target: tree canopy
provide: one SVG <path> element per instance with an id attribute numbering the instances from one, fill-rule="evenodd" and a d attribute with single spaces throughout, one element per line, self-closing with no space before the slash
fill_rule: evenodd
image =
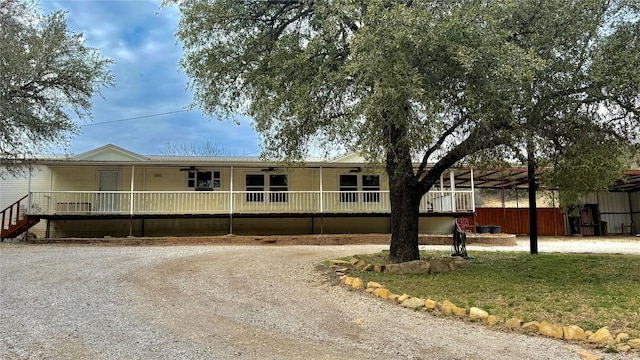
<path id="1" fill-rule="evenodd" d="M 188 74 L 196 105 L 206 113 L 227 116 L 243 113 L 252 118 L 261 138 L 264 153 L 285 159 L 302 159 L 311 145 L 333 148 L 337 145 L 384 163 L 389 177 L 392 228 L 391 257 L 401 262 L 418 258 L 418 209 L 420 198 L 437 182 L 443 172 L 460 161 L 481 154 L 514 159 L 528 150 L 554 156 L 587 138 L 627 145 L 638 140 L 640 97 L 639 4 L 637 0 L 608 1 L 604 0 L 548 1 L 509 0 L 487 1 L 467 0 L 452 2 L 413 0 L 192 0 L 178 3 L 181 15 L 177 37 L 185 45 L 181 65 Z"/>
<path id="2" fill-rule="evenodd" d="M 101 56 L 96 49 L 85 46 L 82 35 L 68 29 L 65 12 L 59 11 L 44 15 L 35 2 L 14 0 L 0 0 L 0 175 L 2 170 L 13 172 L 19 171 L 20 163 L 49 148 L 53 145 L 64 146 L 77 130 L 77 125 L 71 115 L 83 118 L 91 115 L 92 98 L 104 86 L 113 85 L 113 79 L 108 67 L 112 61 Z"/>

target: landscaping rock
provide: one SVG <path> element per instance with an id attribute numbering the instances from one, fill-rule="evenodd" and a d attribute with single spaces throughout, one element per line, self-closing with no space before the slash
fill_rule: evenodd
<path id="1" fill-rule="evenodd" d="M 390 274 L 425 274 L 429 272 L 430 268 L 430 263 L 425 260 L 413 260 L 415 261 L 403 262 L 405 263 L 390 264 L 386 265 L 385 271 Z"/>
<path id="2" fill-rule="evenodd" d="M 615 339 L 613 337 L 610 332 L 609 333 L 608 327 L 603 327 L 597 331 L 592 335 L 588 337 L 588 341 L 592 343 L 595 343 L 601 345 L 612 345 L 616 343 Z"/>
<path id="3" fill-rule="evenodd" d="M 367 288 L 379 288 L 383 287 L 382 285 L 376 282 L 371 281 L 367 283 Z"/>
<path id="4" fill-rule="evenodd" d="M 633 348 L 636 349 L 640 349 L 640 338 L 636 338 L 628 340 L 627 344 Z"/>
<path id="5" fill-rule="evenodd" d="M 438 273 L 447 272 L 451 271 L 450 264 L 451 264 L 451 260 L 449 259 L 439 258 L 437 259 L 432 259 L 430 262 L 430 273 Z"/>
<path id="6" fill-rule="evenodd" d="M 479 308 L 475 307 L 471 307 L 469 312 L 470 318 L 470 319 L 475 320 L 485 320 L 489 317 L 489 313 Z"/>
<path id="7" fill-rule="evenodd" d="M 381 272 L 385 271 L 385 265 L 375 264 L 374 265 L 374 271 L 377 272 Z"/>
<path id="8" fill-rule="evenodd" d="M 564 327 L 549 323 L 546 321 L 542 321 L 539 326 L 539 333 L 543 335 L 560 339 L 563 338 L 563 328 Z"/>
<path id="9" fill-rule="evenodd" d="M 348 276 L 344 278 L 344 283 L 347 285 L 352 285 L 353 281 L 356 278 L 352 277 L 348 277 Z"/>
<path id="10" fill-rule="evenodd" d="M 361 279 L 359 278 L 355 278 L 352 282 L 351 286 L 356 289 L 360 289 L 363 288 L 363 283 Z"/>
<path id="11" fill-rule="evenodd" d="M 400 303 L 399 299 L 400 297 L 400 295 L 396 294 L 390 294 L 389 296 L 389 300 L 393 301 L 397 303 Z"/>
<path id="12" fill-rule="evenodd" d="M 489 315 L 487 319 L 487 323 L 492 326 L 500 322 L 500 318 L 494 315 Z"/>
<path id="13" fill-rule="evenodd" d="M 540 323 L 536 321 L 533 321 L 529 322 L 522 324 L 521 328 L 526 331 L 531 332 L 539 332 L 540 324 Z"/>
<path id="14" fill-rule="evenodd" d="M 447 314 L 453 314 L 458 316 L 462 316 L 466 315 L 466 309 L 457 307 L 456 305 L 452 303 L 447 300 L 446 300 L 442 303 L 441 307 L 444 313 Z"/>
<path id="15" fill-rule="evenodd" d="M 573 325 L 569 326 L 567 326 L 563 327 L 564 338 L 568 340 L 574 340 L 583 341 L 587 339 L 587 335 L 583 329 L 577 326 Z"/>
<path id="16" fill-rule="evenodd" d="M 370 264 L 367 265 L 361 270 L 366 271 L 373 271 L 374 269 L 374 265 Z"/>
<path id="17" fill-rule="evenodd" d="M 402 294 L 404 295 L 399 296 L 398 301 L 399 302 L 401 303 L 410 298 L 410 295 L 406 294 Z"/>
<path id="18" fill-rule="evenodd" d="M 357 270 L 364 271 L 364 270 L 368 265 L 367 263 L 361 260 L 359 260 L 354 266 Z"/>
<path id="19" fill-rule="evenodd" d="M 630 346 L 626 344 L 620 343 L 615 345 L 617 350 L 622 352 L 626 352 L 631 350 L 631 346 Z"/>
<path id="20" fill-rule="evenodd" d="M 378 288 L 374 290 L 374 295 L 384 299 L 389 299 L 390 293 L 391 295 L 390 291 L 384 288 Z"/>
<path id="21" fill-rule="evenodd" d="M 507 320 L 505 324 L 506 327 L 512 329 L 520 329 L 523 322 L 521 319 L 516 318 L 512 318 L 508 320 Z"/>
<path id="22" fill-rule="evenodd" d="M 619 333 L 615 338 L 616 342 L 618 343 L 622 343 L 626 342 L 630 338 L 629 334 L 625 333 Z"/>
<path id="23" fill-rule="evenodd" d="M 355 266 L 360 260 L 354 257 L 352 257 L 349 261 L 350 264 Z"/>
<path id="24" fill-rule="evenodd" d="M 436 301 L 430 299 L 426 299 L 425 302 L 425 308 L 430 309 L 434 309 L 437 305 Z"/>
<path id="25" fill-rule="evenodd" d="M 424 307 L 425 302 L 423 299 L 417 298 L 408 298 L 401 303 L 401 306 L 406 308 L 417 309 Z"/>
<path id="26" fill-rule="evenodd" d="M 343 260 L 339 260 L 335 259 L 337 260 L 329 260 L 330 267 L 331 266 L 342 267 L 346 266 L 350 266 L 351 264 L 350 262 Z"/>

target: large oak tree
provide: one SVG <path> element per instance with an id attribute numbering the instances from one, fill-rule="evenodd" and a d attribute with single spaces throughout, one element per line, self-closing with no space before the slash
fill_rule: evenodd
<path id="1" fill-rule="evenodd" d="M 438 180 L 446 169 L 473 155 L 490 153 L 513 158 L 524 148 L 546 150 L 571 146 L 569 134 L 589 129 L 627 142 L 638 129 L 638 68 L 638 1 L 578 0 L 574 1 L 486 0 L 447 1 L 401 0 L 190 0 L 177 2 L 181 15 L 177 36 L 185 48 L 181 64 L 191 80 L 190 87 L 195 96 L 195 104 L 207 114 L 229 116 L 244 114 L 252 118 L 261 138 L 265 154 L 289 160 L 302 159 L 311 145 L 331 148 L 336 145 L 385 164 L 389 180 L 392 225 L 391 256 L 396 262 L 418 259 L 418 213 L 420 199 Z"/>
<path id="2" fill-rule="evenodd" d="M 65 145 L 72 134 L 77 131 L 77 125 L 70 114 L 83 118 L 91 114 L 92 97 L 100 92 L 101 87 L 114 84 L 108 66 L 112 61 L 101 56 L 96 49 L 86 46 L 81 35 L 67 28 L 66 13 L 59 11 L 44 15 L 35 1 L 0 0 L 0 175 L 7 170 L 14 173 L 20 171 L 20 165 L 54 145 Z"/>

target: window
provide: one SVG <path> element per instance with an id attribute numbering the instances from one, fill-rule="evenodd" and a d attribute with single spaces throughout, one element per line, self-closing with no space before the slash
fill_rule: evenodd
<path id="1" fill-rule="evenodd" d="M 340 175 L 340 202 L 358 202 L 358 191 L 360 190 L 363 192 L 362 197 L 362 202 L 380 202 L 380 179 L 379 175 L 361 175 L 361 189 L 358 185 L 359 175 L 351 174 L 347 175 Z"/>
<path id="2" fill-rule="evenodd" d="M 270 180 L 270 185 L 269 189 L 270 193 L 270 202 L 288 202 L 288 182 L 287 175 L 277 174 L 273 174 L 269 176 Z"/>
<path id="3" fill-rule="evenodd" d="M 255 175 L 247 174 L 246 177 L 246 192 L 247 190 L 246 199 L 247 202 L 264 202 L 264 175 Z"/>
<path id="4" fill-rule="evenodd" d="M 380 180 L 378 175 L 362 175 L 363 202 L 380 202 Z"/>
<path id="5" fill-rule="evenodd" d="M 358 175 L 340 175 L 340 202 L 357 202 L 358 180 Z"/>
<path id="6" fill-rule="evenodd" d="M 200 191 L 213 190 L 221 187 L 221 171 L 189 171 L 187 177 L 187 188 L 195 188 L 196 191 Z"/>

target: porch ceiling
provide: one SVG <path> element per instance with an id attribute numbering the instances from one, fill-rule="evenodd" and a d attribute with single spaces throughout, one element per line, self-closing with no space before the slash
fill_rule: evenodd
<path id="1" fill-rule="evenodd" d="M 475 188 L 487 188 L 491 189 L 510 188 L 528 188 L 527 175 L 527 168 L 521 167 L 514 167 L 503 169 L 473 169 L 474 185 Z M 633 192 L 640 191 L 640 170 L 629 170 L 625 172 L 625 179 L 616 182 L 609 190 L 615 192 Z M 471 172 L 470 168 L 460 168 L 455 171 L 456 187 L 467 188 L 471 188 Z M 545 171 L 543 168 L 536 171 L 539 174 Z"/>

